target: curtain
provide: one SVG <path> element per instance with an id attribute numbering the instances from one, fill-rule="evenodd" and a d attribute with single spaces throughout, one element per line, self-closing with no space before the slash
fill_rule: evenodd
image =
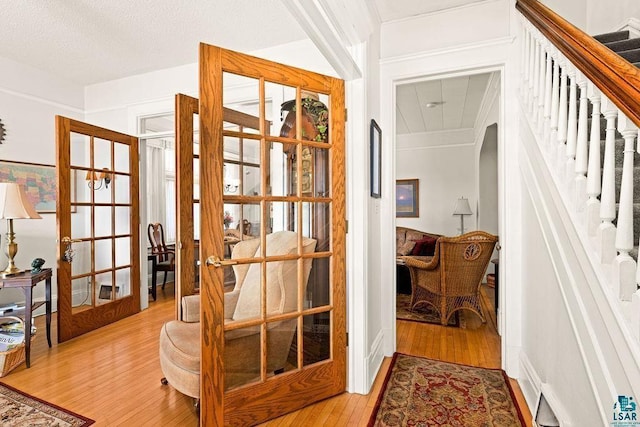
<path id="1" fill-rule="evenodd" d="M 158 222 L 162 224 L 166 234 L 167 225 L 166 210 L 165 159 L 165 149 L 163 144 L 158 144 L 158 141 L 147 141 L 147 190 L 146 194 L 147 210 L 147 218 L 149 224 Z"/>

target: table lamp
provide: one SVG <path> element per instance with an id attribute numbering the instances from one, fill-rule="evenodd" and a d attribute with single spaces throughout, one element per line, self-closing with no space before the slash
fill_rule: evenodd
<path id="1" fill-rule="evenodd" d="M 461 225 L 460 229 L 462 234 L 464 234 L 464 215 L 473 215 L 467 198 L 462 197 L 458 199 L 454 209 L 453 215 L 460 215 Z"/>
<path id="2" fill-rule="evenodd" d="M 8 266 L 0 274 L 4 278 L 21 273 L 23 271 L 15 266 L 14 258 L 18 250 L 18 246 L 14 239 L 13 222 L 14 219 L 40 219 L 41 217 L 35 210 L 33 206 L 29 201 L 23 188 L 17 183 L 6 183 L 0 183 L 0 219 L 7 219 L 7 228 L 6 239 L 7 241 L 6 252 L 9 262 Z"/>

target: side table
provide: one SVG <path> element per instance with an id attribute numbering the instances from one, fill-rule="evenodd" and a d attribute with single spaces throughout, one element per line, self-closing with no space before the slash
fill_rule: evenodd
<path id="1" fill-rule="evenodd" d="M 25 296 L 24 320 L 25 336 L 25 351 L 26 367 L 30 368 L 31 327 L 32 325 L 32 312 L 44 304 L 46 309 L 46 332 L 48 345 L 51 349 L 51 333 L 50 335 L 52 310 L 51 303 L 51 292 L 52 268 L 46 268 L 37 273 L 32 273 L 28 270 L 23 273 L 5 278 L 0 278 L 0 288 L 21 288 Z M 33 287 L 43 280 L 45 281 L 45 301 L 38 301 L 34 303 L 32 299 L 32 293 Z M 20 315 L 18 311 L 17 315 Z"/>

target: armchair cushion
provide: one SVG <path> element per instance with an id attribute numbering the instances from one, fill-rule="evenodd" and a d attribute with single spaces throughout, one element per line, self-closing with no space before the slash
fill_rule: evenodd
<path id="1" fill-rule="evenodd" d="M 191 323 L 192 322 L 199 322 L 200 316 L 200 295 L 189 295 L 182 298 L 182 305 L 183 321 Z"/>
<path id="2" fill-rule="evenodd" d="M 410 255 L 425 256 L 433 256 L 435 249 L 437 238 L 429 236 L 425 236 L 420 239 L 415 241 L 415 245 Z"/>
<path id="3" fill-rule="evenodd" d="M 411 241 L 407 241 L 402 245 L 400 247 L 397 251 L 397 254 L 403 256 L 411 254 L 412 251 L 416 245 L 416 242 Z"/>

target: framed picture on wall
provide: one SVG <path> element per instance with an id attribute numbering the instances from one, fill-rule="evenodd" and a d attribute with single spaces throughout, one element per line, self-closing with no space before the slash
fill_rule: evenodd
<path id="1" fill-rule="evenodd" d="M 403 179 L 401 180 L 396 180 L 396 217 L 419 217 L 419 179 Z"/>
<path id="2" fill-rule="evenodd" d="M 370 125 L 370 196 L 376 198 L 381 198 L 381 130 L 377 123 L 372 118 Z"/>
<path id="3" fill-rule="evenodd" d="M 38 213 L 56 213 L 56 173 L 55 166 L 35 163 L 17 162 L 0 160 L 0 182 L 8 182 L 21 184 L 29 200 L 33 205 Z"/>

